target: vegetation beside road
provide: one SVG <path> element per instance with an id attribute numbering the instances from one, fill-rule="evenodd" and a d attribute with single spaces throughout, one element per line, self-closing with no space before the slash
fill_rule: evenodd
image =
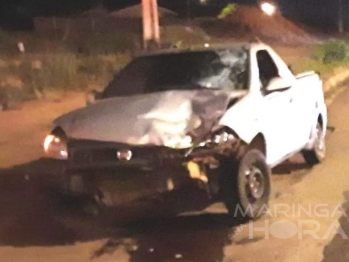
<path id="1" fill-rule="evenodd" d="M 141 50 L 139 36 L 132 34 L 95 34 L 83 39 L 62 39 L 39 36 L 34 33 L 27 34 L 21 33 L 8 33 L 0 31 L 0 81 L 0 100 L 5 95 L 11 99 L 20 101 L 28 99 L 41 98 L 73 90 L 84 91 L 103 87 L 111 80 L 114 74 L 131 60 L 133 54 Z M 201 30 L 197 28 L 188 28 L 181 26 L 169 26 L 162 29 L 163 42 L 177 44 L 179 48 L 188 48 L 192 44 L 209 41 L 209 37 Z M 22 42 L 26 51 L 21 53 L 17 45 Z"/>
<path id="2" fill-rule="evenodd" d="M 0 91 L 5 92 L 10 98 L 23 100 L 33 98 L 41 98 L 50 92 L 58 92 L 72 90 L 86 90 L 94 86 L 103 86 L 112 78 L 113 74 L 129 61 L 130 55 L 126 53 L 113 54 L 107 55 L 80 55 L 68 53 L 47 53 L 45 54 L 24 54 L 20 56 L 0 60 Z"/>
<path id="3" fill-rule="evenodd" d="M 290 64 L 295 73 L 299 73 L 307 71 L 314 71 L 320 74 L 321 78 L 325 80 L 332 76 L 336 68 L 349 67 L 349 43 L 342 41 L 331 40 L 320 45 L 306 46 L 298 46 L 294 47 L 293 53 L 291 50 L 291 55 L 288 54 L 290 49 L 286 50 L 282 49 L 279 51 L 277 47 L 276 49 L 286 62 Z"/>
<path id="4" fill-rule="evenodd" d="M 63 40 L 46 38 L 29 34 L 11 34 L 4 32 L 0 32 L 0 40 L 2 44 L 0 48 L 0 99 L 5 93 L 8 98 L 15 100 L 22 100 L 45 97 L 46 93 L 57 93 L 69 90 L 86 90 L 94 86 L 103 86 L 112 79 L 113 74 L 127 63 L 131 59 L 130 50 L 135 48 L 130 45 L 127 46 L 129 39 L 115 41 L 116 37 L 112 37 L 108 35 L 102 37 L 103 41 L 96 41 L 97 36 L 91 36 L 88 41 L 81 43 L 77 40 L 76 42 L 68 42 Z M 25 52 L 20 52 L 18 46 L 21 42 L 24 44 Z"/>
<path id="5" fill-rule="evenodd" d="M 321 78 L 325 80 L 333 75 L 335 69 L 341 67 L 348 67 L 349 69 L 349 62 L 341 61 L 332 62 L 327 64 L 321 62 L 321 61 L 314 59 L 309 58 L 303 59 L 300 56 L 299 61 L 299 62 L 292 65 L 292 67 L 295 73 L 299 73 L 307 71 L 314 71 L 320 74 Z"/>
<path id="6" fill-rule="evenodd" d="M 58 97 L 65 91 L 79 90 L 84 91 L 103 87 L 109 82 L 115 73 L 130 61 L 133 51 L 141 49 L 137 44 L 136 37 L 128 34 L 116 35 L 93 35 L 84 41 L 78 39 L 74 41 L 38 36 L 34 34 L 11 34 L 0 31 L 0 40 L 2 44 L 0 48 L 0 101 L 4 94 L 11 99 L 23 101 L 28 99 Z M 276 48 L 277 52 L 290 64 L 296 73 L 312 70 L 318 72 L 324 80 L 331 76 L 337 67 L 349 67 L 349 44 L 339 41 L 331 41 L 322 45 L 307 45 Z M 161 29 L 165 41 L 178 44 L 179 48 L 202 45 L 208 41 L 220 43 L 221 39 L 211 39 L 201 30 L 193 28 L 188 29 L 182 26 L 173 26 Z M 20 53 L 17 46 L 18 42 L 23 42 L 26 49 L 24 53 Z M 227 43 L 227 38 L 223 40 Z"/>

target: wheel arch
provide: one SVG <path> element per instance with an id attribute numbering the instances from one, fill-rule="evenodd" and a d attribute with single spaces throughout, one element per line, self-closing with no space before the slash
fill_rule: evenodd
<path id="1" fill-rule="evenodd" d="M 263 153 L 266 158 L 267 156 L 267 147 L 266 140 L 263 134 L 262 133 L 258 133 L 252 140 L 250 144 L 249 142 L 248 148 L 251 149 L 257 149 Z"/>
<path id="2" fill-rule="evenodd" d="M 248 133 L 237 132 L 241 130 L 236 130 L 230 127 L 230 126 L 223 125 L 218 128 L 215 130 L 223 130 L 231 134 L 235 137 L 241 142 L 240 147 L 239 153 L 238 154 L 239 156 L 243 155 L 249 150 L 256 149 L 263 153 L 266 158 L 268 154 L 266 138 L 262 132 L 254 132 L 250 129 Z"/>
<path id="3" fill-rule="evenodd" d="M 319 123 L 324 130 L 324 119 L 322 114 L 320 112 L 317 119 L 317 123 L 315 124 Z"/>
<path id="4" fill-rule="evenodd" d="M 64 130 L 60 126 L 56 126 L 51 133 L 53 135 L 55 135 L 63 139 L 67 140 L 67 136 Z"/>

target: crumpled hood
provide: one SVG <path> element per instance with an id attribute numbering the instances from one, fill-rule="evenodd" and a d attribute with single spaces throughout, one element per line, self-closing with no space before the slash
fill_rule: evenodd
<path id="1" fill-rule="evenodd" d="M 146 145 L 169 146 L 175 148 L 184 148 L 188 147 L 188 143 L 182 144 L 183 140 L 188 139 L 188 133 L 190 133 L 194 139 L 207 134 L 211 130 L 212 126 L 226 111 L 229 101 L 234 98 L 242 97 L 247 91 L 241 91 L 229 92 L 221 90 L 195 90 L 191 91 L 171 91 L 125 97 L 118 97 L 107 99 L 86 107 L 69 113 L 60 117 L 54 121 L 54 126 L 63 128 L 68 138 L 122 143 L 134 145 Z"/>

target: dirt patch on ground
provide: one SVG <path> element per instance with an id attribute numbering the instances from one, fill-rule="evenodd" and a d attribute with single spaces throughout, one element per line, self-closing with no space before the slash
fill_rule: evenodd
<path id="1" fill-rule="evenodd" d="M 0 112 L 0 121 L 1 125 L 0 132 L 0 168 L 9 167 L 16 165 L 27 163 L 31 161 L 36 160 L 43 156 L 42 142 L 46 134 L 52 130 L 51 122 L 57 117 L 74 109 L 84 106 L 85 102 L 85 94 L 71 92 L 63 95 L 60 101 L 56 101 L 36 100 L 24 103 L 21 107 L 14 110 Z"/>
<path id="2" fill-rule="evenodd" d="M 221 37 L 234 37 L 240 39 L 250 39 L 254 37 L 257 37 L 263 41 L 270 42 L 293 44 L 302 43 L 316 43 L 317 41 L 314 36 L 311 35 L 299 26 L 296 25 L 284 17 L 280 14 L 276 14 L 272 16 L 269 16 L 262 12 L 259 8 L 250 6 L 240 6 L 234 13 L 221 20 L 214 20 L 205 23 L 205 27 L 209 32 L 209 34 L 215 35 Z"/>

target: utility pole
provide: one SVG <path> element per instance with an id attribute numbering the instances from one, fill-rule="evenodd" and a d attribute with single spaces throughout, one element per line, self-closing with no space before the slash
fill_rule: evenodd
<path id="1" fill-rule="evenodd" d="M 342 0 L 338 0 L 338 29 L 339 33 L 343 34 L 342 33 L 344 32 L 343 15 L 343 9 Z"/>
<path id="2" fill-rule="evenodd" d="M 188 23 L 187 27 L 191 30 L 192 25 L 191 16 L 191 3 L 190 1 L 192 0 L 187 0 L 187 4 L 186 2 L 187 8 L 187 17 Z M 189 45 L 191 48 L 192 43 L 192 39 L 191 35 L 188 36 Z"/>
<path id="3" fill-rule="evenodd" d="M 188 26 L 191 26 L 191 5 L 190 0 L 187 0 L 186 4 L 187 10 L 186 10 L 188 22 Z"/>
<path id="4" fill-rule="evenodd" d="M 160 33 L 159 20 L 158 7 L 157 0 L 142 0 L 143 22 L 143 39 L 144 49 L 148 50 L 151 49 L 159 47 L 160 43 Z"/>

